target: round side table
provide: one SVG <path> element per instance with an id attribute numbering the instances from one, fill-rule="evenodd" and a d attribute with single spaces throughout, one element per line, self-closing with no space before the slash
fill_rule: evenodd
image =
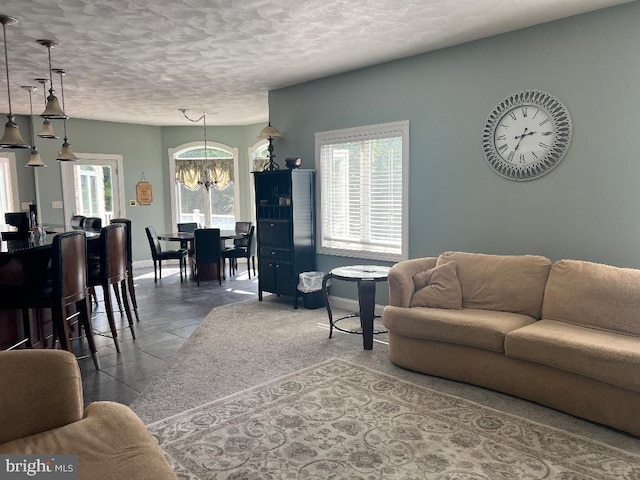
<path id="1" fill-rule="evenodd" d="M 390 267 L 371 265 L 354 265 L 335 268 L 325 275 L 323 279 L 322 291 L 329 318 L 330 330 L 329 338 L 332 338 L 333 328 L 346 333 L 362 334 L 364 349 L 370 351 L 373 347 L 373 335 L 387 332 L 383 330 L 374 331 L 375 305 L 375 287 L 377 282 L 386 281 Z M 327 284 L 330 279 L 358 282 L 359 313 L 347 315 L 334 320 L 330 305 L 327 288 Z M 361 330 L 349 330 L 341 328 L 336 324 L 341 320 L 355 317 L 360 317 Z"/>

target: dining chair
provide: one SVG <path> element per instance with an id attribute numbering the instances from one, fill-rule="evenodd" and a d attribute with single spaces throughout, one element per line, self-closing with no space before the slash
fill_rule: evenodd
<path id="1" fill-rule="evenodd" d="M 51 248 L 51 265 L 49 278 L 45 278 L 35 286 L 28 288 L 21 284 L 15 286 L 3 285 L 2 290 L 3 299 L 0 308 L 8 310 L 22 310 L 25 337 L 30 337 L 29 309 L 51 309 L 54 334 L 63 350 L 70 351 L 70 332 L 68 320 L 77 314 L 68 315 L 67 307 L 73 304 L 85 333 L 95 368 L 100 369 L 89 310 L 87 271 L 87 244 L 85 232 L 72 231 L 55 235 Z"/>
<path id="2" fill-rule="evenodd" d="M 249 232 L 253 222 L 243 221 L 237 221 L 235 224 L 235 235 L 242 235 L 242 237 L 233 239 L 232 245 L 226 245 L 224 250 L 230 250 L 239 247 L 247 247 L 248 243 L 247 236 Z M 233 263 L 234 270 L 237 266 L 236 259 L 233 259 L 234 265 Z"/>
<path id="3" fill-rule="evenodd" d="M 212 267 L 215 263 L 217 271 L 217 275 L 220 285 L 222 280 L 221 259 L 221 246 L 220 229 L 214 228 L 207 228 L 203 229 L 196 229 L 194 232 L 194 273 L 198 287 L 200 284 L 200 280 L 202 271 L 205 266 Z"/>
<path id="4" fill-rule="evenodd" d="M 185 223 L 178 223 L 177 226 L 178 232 L 186 232 L 193 233 L 198 227 L 198 223 L 194 222 L 187 222 Z M 191 242 L 187 240 L 182 240 L 180 243 L 180 247 L 188 250 L 189 255 L 192 256 L 194 253 L 194 249 L 193 245 L 190 245 Z"/>
<path id="5" fill-rule="evenodd" d="M 255 265 L 254 240 L 255 226 L 251 225 L 248 233 L 246 237 L 246 246 L 240 246 L 229 249 L 225 249 L 222 253 L 223 263 L 223 268 L 225 259 L 229 259 L 229 272 L 230 276 L 234 273 L 237 267 L 236 260 L 239 258 L 247 258 L 247 267 L 249 278 L 251 278 L 251 260 L 253 260 L 253 267 L 254 275 L 256 274 Z"/>
<path id="6" fill-rule="evenodd" d="M 99 246 L 100 248 L 99 257 L 90 255 L 88 267 L 88 284 L 93 287 L 102 286 L 105 309 L 116 351 L 120 352 L 117 329 L 115 321 L 110 291 L 110 287 L 119 288 L 131 333 L 135 340 L 136 334 L 126 290 L 127 276 L 127 259 L 126 228 L 124 224 L 114 223 L 101 229 Z"/>
<path id="7" fill-rule="evenodd" d="M 187 276 L 186 265 L 186 261 L 188 253 L 186 249 L 170 250 L 162 251 L 159 239 L 156 231 L 153 226 L 147 226 L 145 230 L 149 243 L 154 265 L 154 282 L 157 282 L 159 268 L 159 276 L 161 279 L 162 273 L 162 261 L 166 260 L 177 259 L 179 260 L 179 264 L 181 281 L 183 280 L 183 266 L 184 268 L 184 275 Z"/>
<path id="8" fill-rule="evenodd" d="M 83 222 L 82 227 L 85 231 L 89 231 L 98 232 L 102 229 L 102 219 L 98 217 L 86 217 Z"/>
<path id="9" fill-rule="evenodd" d="M 82 215 L 73 215 L 71 218 L 70 222 L 70 226 L 74 229 L 83 229 L 84 226 L 84 222 L 86 217 Z"/>

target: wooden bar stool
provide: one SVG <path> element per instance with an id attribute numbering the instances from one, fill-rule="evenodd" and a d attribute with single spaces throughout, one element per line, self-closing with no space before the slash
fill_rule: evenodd
<path id="1" fill-rule="evenodd" d="M 94 287 L 102 285 L 105 308 L 112 336 L 117 351 L 120 352 L 117 329 L 115 323 L 110 291 L 111 284 L 116 288 L 120 288 L 125 311 L 133 338 L 135 339 L 136 335 L 133 320 L 126 290 L 127 274 L 126 227 L 122 224 L 111 224 L 101 229 L 100 240 L 99 257 L 94 253 L 89 255 L 88 274 L 89 285 Z"/>
<path id="2" fill-rule="evenodd" d="M 51 249 L 51 263 L 50 276 L 41 280 L 37 287 L 26 288 L 22 285 L 10 286 L 2 286 L 3 299 L 1 309 L 20 310 L 28 326 L 29 309 L 48 308 L 52 310 L 52 315 L 54 334 L 58 339 L 62 349 L 70 351 L 69 329 L 68 318 L 75 315 L 69 315 L 68 306 L 74 305 L 81 324 L 84 329 L 91 354 L 96 369 L 101 369 L 94 340 L 89 309 L 87 275 L 87 245 L 85 233 L 81 231 L 61 233 L 54 237 Z"/>
<path id="3" fill-rule="evenodd" d="M 130 219 L 122 218 L 116 218 L 111 220 L 111 224 L 121 224 L 125 225 L 126 231 L 126 245 L 127 257 L 126 261 L 127 277 L 127 289 L 130 296 L 137 323 L 139 319 L 134 284 L 133 268 L 132 264 L 133 262 L 132 243 L 132 223 Z M 119 297 L 117 293 L 118 291 L 117 287 L 114 284 L 114 291 L 118 299 L 119 307 L 121 304 Z"/>

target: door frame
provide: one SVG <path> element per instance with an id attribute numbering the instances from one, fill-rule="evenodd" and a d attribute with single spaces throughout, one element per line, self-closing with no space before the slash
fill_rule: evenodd
<path id="1" fill-rule="evenodd" d="M 97 165 L 107 163 L 115 163 L 115 173 L 116 181 L 112 183 L 117 187 L 117 192 L 114 192 L 114 218 L 121 218 L 126 217 L 126 209 L 123 168 L 123 159 L 122 155 L 116 154 L 105 154 L 75 153 L 81 159 L 76 162 L 59 162 L 62 180 L 63 200 L 64 222 L 66 226 L 70 226 L 71 215 L 74 215 L 75 203 L 75 199 L 73 193 L 74 188 L 69 188 L 70 185 L 74 185 L 72 167 L 76 165 Z"/>

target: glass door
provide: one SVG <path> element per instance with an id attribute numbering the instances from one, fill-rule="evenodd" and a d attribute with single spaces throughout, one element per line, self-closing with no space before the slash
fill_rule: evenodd
<path id="1" fill-rule="evenodd" d="M 109 224 L 112 218 L 124 217 L 124 191 L 122 175 L 122 156 L 116 155 L 82 154 L 82 158 L 76 162 L 60 162 L 62 175 L 65 223 L 69 223 L 71 216 L 78 215 L 101 218 L 103 226 Z"/>

